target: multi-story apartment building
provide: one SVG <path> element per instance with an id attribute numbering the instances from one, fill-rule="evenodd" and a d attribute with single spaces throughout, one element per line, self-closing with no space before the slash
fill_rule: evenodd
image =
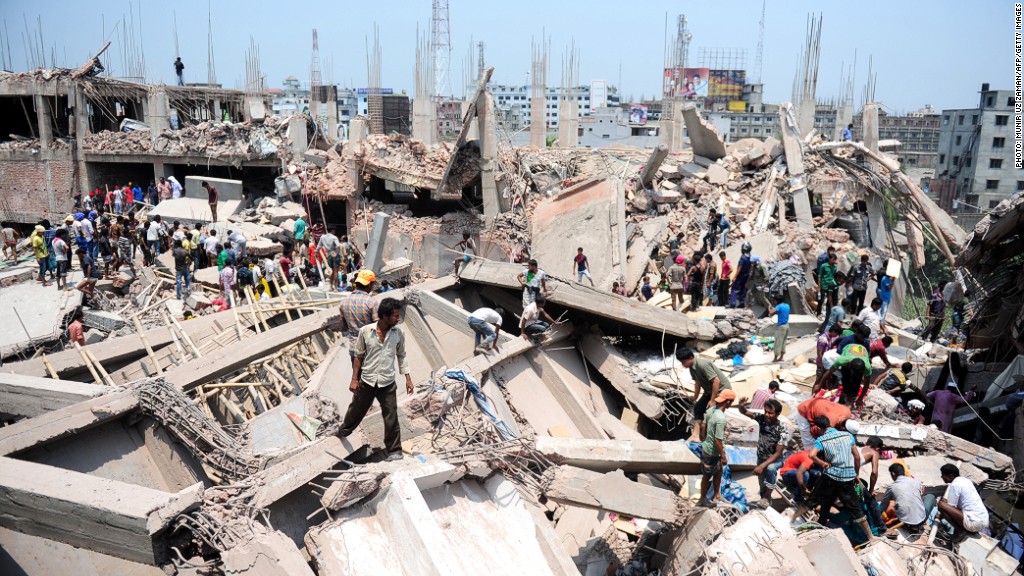
<path id="1" fill-rule="evenodd" d="M 979 104 L 974 108 L 942 110 L 938 142 L 938 156 L 935 179 L 941 182 L 938 188 L 939 204 L 951 213 L 984 212 L 994 207 L 1003 200 L 1024 189 L 1024 171 L 1014 168 L 1014 99 L 1013 92 L 1008 90 L 991 90 L 989 83 L 981 85 Z"/>
<path id="2" fill-rule="evenodd" d="M 493 84 L 488 86 L 493 95 L 498 109 L 502 114 L 504 121 L 510 130 L 517 130 L 530 125 L 532 85 L 511 85 Z M 578 105 L 577 117 L 584 118 L 591 117 L 595 109 L 601 107 L 617 107 L 620 103 L 617 87 L 602 83 L 598 84 L 600 94 L 596 92 L 593 102 L 591 97 L 592 85 L 582 85 L 571 88 Z M 548 129 L 557 129 L 559 125 L 559 114 L 563 90 L 559 87 L 547 87 L 545 93 L 545 120 Z"/>

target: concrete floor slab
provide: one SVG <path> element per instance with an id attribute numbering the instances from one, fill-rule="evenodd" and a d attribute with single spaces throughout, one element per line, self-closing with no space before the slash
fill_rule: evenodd
<path id="1" fill-rule="evenodd" d="M 187 224 L 191 227 L 197 224 L 207 225 L 212 221 L 212 213 L 206 198 L 187 198 L 171 199 L 162 201 L 148 213 L 150 219 L 157 215 L 161 216 L 162 220 L 170 223 L 176 220 Z M 227 217 L 236 213 L 240 210 L 242 205 L 240 200 L 223 200 L 218 203 L 218 221 L 225 221 Z"/>
<path id="2" fill-rule="evenodd" d="M 77 308 L 81 306 L 83 294 L 77 290 L 67 291 L 58 290 L 55 286 L 44 287 L 36 282 L 11 285 L 0 290 L 0 318 L 6 319 L 6 329 L 0 332 L 0 359 L 22 352 L 29 351 L 29 356 L 33 350 L 33 345 L 56 340 L 63 332 L 64 321 Z"/>
<path id="3" fill-rule="evenodd" d="M 157 566 L 139 563 L 96 552 L 57 541 L 15 531 L 0 527 L 0 573 L 10 576 L 33 576 L 47 574 L 64 574 L 72 567 L 76 576 L 107 576 L 115 574 L 119 576 L 165 576 L 165 572 Z"/>

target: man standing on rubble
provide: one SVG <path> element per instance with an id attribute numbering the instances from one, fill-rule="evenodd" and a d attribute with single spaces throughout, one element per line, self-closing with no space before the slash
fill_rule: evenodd
<path id="1" fill-rule="evenodd" d="M 847 127 L 842 130 L 842 141 L 853 141 L 853 128 L 854 126 L 851 122 Z"/>
<path id="2" fill-rule="evenodd" d="M 861 499 L 857 493 L 858 473 L 861 463 L 861 458 L 852 434 L 836 429 L 826 416 L 818 416 L 813 423 L 818 432 L 825 430 L 816 439 L 809 455 L 814 462 L 824 470 L 805 504 L 800 505 L 793 515 L 793 521 L 800 522 L 799 518 L 810 509 L 817 506 L 821 507 L 817 522 L 822 525 L 826 524 L 830 509 L 837 499 L 860 527 L 869 542 L 874 538 L 861 504 Z"/>
<path id="3" fill-rule="evenodd" d="M 343 438 L 349 436 L 362 421 L 375 399 L 380 404 L 385 430 L 385 448 L 389 460 L 401 459 L 401 433 L 398 416 L 395 364 L 397 359 L 399 373 L 405 375 L 405 387 L 408 394 L 413 394 L 413 386 L 406 354 L 404 332 L 397 326 L 401 321 L 401 303 L 393 298 L 385 298 L 377 308 L 378 322 L 359 328 L 355 346 L 355 358 L 351 383 L 349 388 L 353 396 L 345 415 L 339 434 Z"/>
<path id="4" fill-rule="evenodd" d="M 698 506 L 712 506 L 719 502 L 726 502 L 721 495 L 721 482 L 724 466 L 728 464 L 728 458 L 724 446 L 725 432 L 727 425 L 727 419 L 725 412 L 736 398 L 735 393 L 730 389 L 724 389 L 714 398 L 715 404 L 707 413 L 702 423 L 701 467 L 702 469 L 701 494 Z M 714 496 L 708 501 L 709 490 L 713 487 Z"/>
<path id="5" fill-rule="evenodd" d="M 175 71 L 177 78 L 177 86 L 184 86 L 183 77 L 183 73 L 184 65 L 180 57 L 177 57 L 174 63 Z"/>
<path id="6" fill-rule="evenodd" d="M 851 314 L 854 314 L 863 309 L 869 280 L 874 276 L 874 270 L 870 263 L 870 257 L 866 254 L 861 256 L 859 265 L 855 267 L 851 267 L 847 275 L 853 279 L 853 290 L 852 301 L 848 307 Z"/>
<path id="7" fill-rule="evenodd" d="M 782 405 L 777 399 L 771 398 L 763 403 L 763 413 L 756 414 L 747 410 L 746 398 L 740 398 L 738 402 L 741 414 L 755 420 L 759 427 L 759 436 L 757 448 L 757 465 L 752 471 L 754 475 L 759 477 L 760 491 L 760 497 L 766 506 L 769 498 L 774 489 L 778 472 L 784 463 L 783 452 L 790 439 L 792 432 L 779 418 L 782 410 Z"/>
<path id="8" fill-rule="evenodd" d="M 677 255 L 673 264 L 667 271 L 669 279 L 670 292 L 672 300 L 672 309 L 677 312 L 683 304 L 684 288 L 684 280 L 686 272 L 683 263 L 685 259 L 682 255 Z"/>
<path id="9" fill-rule="evenodd" d="M 157 189 L 159 193 L 159 198 L 160 202 L 171 199 L 172 191 L 170 183 L 166 179 L 165 177 L 161 177 L 157 185 Z"/>
<path id="10" fill-rule="evenodd" d="M 752 264 L 751 255 L 752 247 L 749 242 L 744 242 L 741 248 L 741 256 L 731 279 L 732 284 L 728 307 L 731 308 L 744 308 L 746 305 L 747 289 L 747 284 L 751 271 Z"/>
<path id="11" fill-rule="evenodd" d="M 354 281 L 355 289 L 342 300 L 339 306 L 340 317 L 343 321 L 342 328 L 349 341 L 349 353 L 354 366 L 356 354 L 355 353 L 356 339 L 361 328 L 372 323 L 377 319 L 375 315 L 376 302 L 371 294 L 376 278 L 375 274 L 370 270 L 361 270 Z"/>
<path id="12" fill-rule="evenodd" d="M 546 278 L 546 273 L 538 267 L 538 263 L 534 258 L 528 261 L 528 268 L 519 273 L 517 278 L 523 289 L 522 303 L 524 308 L 534 301 L 538 296 L 547 295 Z"/>
<path id="13" fill-rule="evenodd" d="M 578 278 L 577 282 L 582 283 L 583 276 L 587 277 L 592 287 L 595 285 L 591 274 L 589 270 L 589 262 L 582 247 L 578 247 L 577 254 L 573 261 L 573 266 Z"/>
<path id="14" fill-rule="evenodd" d="M 927 313 L 929 323 L 922 335 L 929 337 L 930 342 L 934 343 L 940 333 L 945 320 L 945 302 L 942 293 L 943 285 L 934 286 L 931 297 L 928 302 Z"/>
<path id="15" fill-rule="evenodd" d="M 470 232 L 467 230 L 462 233 L 462 240 L 455 245 L 455 250 L 462 253 L 461 255 L 456 258 L 453 263 L 455 277 L 459 278 L 460 267 L 470 263 L 477 252 L 477 247 L 475 242 L 472 237 Z"/>
<path id="16" fill-rule="evenodd" d="M 693 421 L 696 427 L 700 427 L 699 439 L 704 437 L 703 421 L 708 405 L 712 398 L 717 398 L 721 390 L 731 390 L 731 385 L 728 379 L 714 363 L 706 359 L 697 357 L 691 348 L 683 348 L 676 351 L 676 356 L 684 368 L 688 369 L 695 383 L 692 399 L 694 404 L 693 413 Z"/>
<path id="17" fill-rule="evenodd" d="M 765 310 L 764 315 L 769 316 L 774 315 L 774 308 L 770 302 L 766 291 L 767 287 L 767 279 L 768 273 L 766 267 L 759 256 L 751 256 L 751 270 L 749 284 L 748 299 L 752 309 L 754 304 L 762 306 Z"/>
<path id="18" fill-rule="evenodd" d="M 727 256 L 724 250 L 718 254 L 721 261 L 720 272 L 720 278 L 717 285 L 717 301 L 716 305 L 723 307 L 729 305 L 730 279 L 732 272 L 732 265 Z"/>
<path id="19" fill-rule="evenodd" d="M 884 335 L 888 335 L 881 308 L 883 307 L 883 303 L 881 299 L 876 297 L 872 301 L 869 307 L 864 308 L 858 315 L 858 319 L 869 329 L 870 333 L 869 338 L 876 339 Z"/>
<path id="20" fill-rule="evenodd" d="M 204 180 L 201 185 L 208 193 L 208 203 L 211 213 L 211 223 L 216 223 L 218 220 L 217 209 L 219 198 L 219 194 L 215 186 L 211 185 Z"/>
<path id="21" fill-rule="evenodd" d="M 187 296 L 190 292 L 189 255 L 189 251 L 184 248 L 182 240 L 174 240 L 174 246 L 172 252 L 175 268 L 175 275 L 176 297 L 178 300 L 182 300 L 182 281 L 184 280 L 185 295 Z"/>
<path id="22" fill-rule="evenodd" d="M 317 247 L 318 251 L 321 250 L 326 254 L 325 264 L 330 268 L 330 283 L 332 290 L 337 290 L 340 280 L 339 275 L 341 271 L 342 261 L 340 240 L 336 234 L 337 229 L 325 232 L 320 238 Z"/>

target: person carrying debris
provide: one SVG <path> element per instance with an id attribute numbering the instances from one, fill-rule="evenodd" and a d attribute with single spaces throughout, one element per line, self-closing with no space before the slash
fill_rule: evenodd
<path id="1" fill-rule="evenodd" d="M 205 181 L 203 181 L 201 185 L 208 192 L 208 203 L 211 213 L 211 223 L 216 223 L 218 219 L 217 209 L 219 200 L 219 194 L 215 186 L 212 185 Z"/>
<path id="2" fill-rule="evenodd" d="M 517 278 L 523 289 L 522 303 L 524 308 L 541 296 L 547 294 L 546 279 L 546 273 L 538 267 L 538 263 L 534 258 L 528 261 L 528 268 L 519 273 Z"/>
<path id="3" fill-rule="evenodd" d="M 529 340 L 532 338 L 537 338 L 549 329 L 551 325 L 559 325 L 564 324 L 564 321 L 557 321 L 550 316 L 544 308 L 546 301 L 544 297 L 538 296 L 536 299 L 525 307 L 522 314 L 519 325 L 523 339 Z M 540 320 L 542 315 L 547 321 Z"/>
<path id="4" fill-rule="evenodd" d="M 704 437 L 703 424 L 696 424 L 703 421 L 708 405 L 712 398 L 718 397 L 720 390 L 731 390 L 731 385 L 728 379 L 714 363 L 706 359 L 696 357 L 693 348 L 681 348 L 676 353 L 676 357 L 684 368 L 688 369 L 695 383 L 692 399 L 693 405 L 693 423 L 700 428 L 699 439 Z"/>
<path id="5" fill-rule="evenodd" d="M 0 236 L 2 236 L 3 244 L 3 256 L 5 260 L 17 261 L 17 242 L 21 235 L 10 223 L 5 223 L 0 231 Z"/>
<path id="6" fill-rule="evenodd" d="M 484 353 L 490 349 L 499 351 L 497 341 L 503 321 L 503 317 L 504 311 L 500 308 L 493 309 L 485 307 L 481 307 L 476 310 L 469 316 L 468 321 L 470 328 L 475 332 L 475 352 Z"/>
<path id="7" fill-rule="evenodd" d="M 959 532 L 978 533 L 989 535 L 989 513 L 973 482 L 961 476 L 958 468 L 952 464 L 944 464 L 940 469 L 942 480 L 949 485 L 944 496 L 937 504 L 940 515 Z"/>
<path id="8" fill-rule="evenodd" d="M 385 298 L 377 308 L 378 321 L 359 328 L 355 346 L 355 356 L 352 378 L 349 388 L 353 395 L 345 415 L 339 434 L 342 438 L 348 437 L 362 421 L 375 399 L 380 404 L 385 430 L 385 448 L 389 460 L 401 460 L 401 431 L 398 418 L 397 391 L 395 376 L 395 364 L 397 360 L 399 373 L 405 375 L 405 387 L 408 394 L 413 394 L 413 385 L 406 353 L 404 333 L 398 325 L 401 321 L 401 303 L 393 298 Z"/>
<path id="9" fill-rule="evenodd" d="M 180 57 L 177 57 L 174 63 L 175 72 L 177 77 L 177 86 L 184 86 L 183 77 L 183 73 L 184 65 Z"/>
<path id="10" fill-rule="evenodd" d="M 745 397 L 738 400 L 740 413 L 747 417 L 752 418 L 759 425 L 759 436 L 757 448 L 757 465 L 752 471 L 754 475 L 759 477 L 760 497 L 766 506 L 775 485 L 778 471 L 784 463 L 782 456 L 792 434 L 792 430 L 779 419 L 782 411 L 782 404 L 773 397 L 763 403 L 763 413 L 754 413 L 748 410 Z"/>
<path id="11" fill-rule="evenodd" d="M 817 430 L 817 437 L 809 455 L 814 462 L 824 470 L 806 502 L 799 506 L 792 517 L 794 523 L 801 522 L 799 518 L 811 508 L 820 506 L 818 524 L 826 525 L 830 509 L 837 499 L 860 527 L 869 543 L 874 538 L 857 492 L 857 478 L 861 463 L 861 457 L 852 434 L 833 427 L 828 417 L 820 416 L 814 420 L 813 425 Z"/>
<path id="12" fill-rule="evenodd" d="M 583 247 L 579 247 L 573 261 L 574 270 L 576 273 L 578 278 L 577 282 L 582 283 L 583 276 L 587 277 L 592 287 L 595 285 L 591 274 L 589 270 L 589 262 L 587 257 L 584 253 Z"/>
<path id="13" fill-rule="evenodd" d="M 728 464 L 728 457 L 724 446 L 725 432 L 727 425 L 727 418 L 725 412 L 736 398 L 735 393 L 730 389 L 723 389 L 714 399 L 715 403 L 704 417 L 701 428 L 703 431 L 701 449 L 701 466 L 702 472 L 700 501 L 697 506 L 712 506 L 720 502 L 726 502 L 721 493 L 721 482 L 724 466 Z M 708 495 L 712 487 L 714 496 L 709 500 Z"/>
<path id="14" fill-rule="evenodd" d="M 477 246 L 469 231 L 462 232 L 462 240 L 454 246 L 456 251 L 461 251 L 463 254 L 456 258 L 453 263 L 454 270 L 453 274 L 458 279 L 460 268 L 463 264 L 468 265 L 477 253 Z"/>
<path id="15" fill-rule="evenodd" d="M 741 248 L 741 256 L 730 280 L 732 284 L 728 308 L 744 308 L 746 305 L 747 289 L 747 283 L 751 273 L 752 263 L 751 257 L 752 247 L 749 242 L 744 242 Z"/>

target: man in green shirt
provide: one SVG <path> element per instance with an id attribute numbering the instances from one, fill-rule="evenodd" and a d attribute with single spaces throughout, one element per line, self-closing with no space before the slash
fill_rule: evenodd
<path id="1" fill-rule="evenodd" d="M 677 351 L 676 356 L 683 366 L 688 369 L 695 383 L 692 400 L 694 403 L 693 416 L 694 429 L 701 428 L 697 438 L 704 438 L 704 426 L 703 422 L 706 410 L 712 398 L 716 398 L 722 390 L 731 389 L 731 385 L 728 379 L 711 361 L 697 357 L 692 349 L 684 348 Z"/>
<path id="2" fill-rule="evenodd" d="M 823 302 L 828 304 L 824 308 L 826 312 L 831 310 L 836 304 L 838 296 L 837 266 L 838 258 L 836 252 L 829 253 L 827 262 L 821 265 L 819 270 L 818 287 L 818 292 L 824 297 L 819 300 L 819 306 L 816 313 L 821 314 Z"/>
<path id="3" fill-rule="evenodd" d="M 717 502 L 724 502 L 721 493 L 721 483 L 723 468 L 728 462 L 724 446 L 725 432 L 728 421 L 724 411 L 732 404 L 736 397 L 735 393 L 730 389 L 726 389 L 714 398 L 715 404 L 707 413 L 704 418 L 704 428 L 707 434 L 703 437 L 701 462 L 702 468 L 701 495 L 699 506 L 712 506 Z M 709 488 L 713 485 L 714 497 L 708 500 Z"/>

